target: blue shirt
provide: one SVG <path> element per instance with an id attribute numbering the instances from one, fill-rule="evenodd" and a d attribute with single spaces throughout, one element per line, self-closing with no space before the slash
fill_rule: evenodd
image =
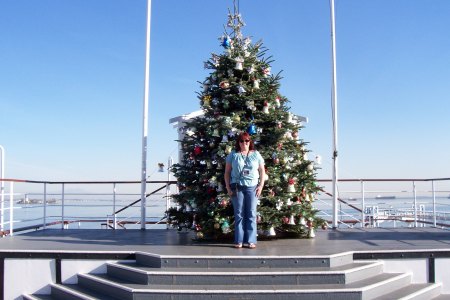
<path id="1" fill-rule="evenodd" d="M 233 150 L 226 158 L 226 163 L 229 163 L 231 166 L 231 173 L 230 184 L 237 183 L 244 186 L 257 186 L 259 179 L 259 165 L 264 164 L 264 160 L 258 151 L 253 151 L 249 152 L 248 156 L 240 153 Z"/>

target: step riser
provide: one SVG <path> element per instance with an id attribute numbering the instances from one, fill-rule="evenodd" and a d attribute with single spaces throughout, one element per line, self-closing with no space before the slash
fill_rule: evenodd
<path id="1" fill-rule="evenodd" d="M 298 275 L 290 274 L 268 275 L 257 274 L 255 275 L 231 275 L 227 274 L 215 275 L 208 274 L 182 275 L 142 274 L 117 267 L 112 266 L 108 266 L 108 275 L 118 278 L 125 279 L 141 284 L 146 284 L 150 285 L 154 284 L 169 285 L 197 285 L 201 282 L 202 286 L 213 285 L 294 285 L 317 284 L 345 284 L 345 274 L 330 274 Z"/>
<path id="2" fill-rule="evenodd" d="M 307 258 L 303 257 L 295 258 L 270 258 L 231 257 L 225 258 L 188 258 L 176 257 L 170 258 L 153 256 L 142 253 L 136 253 L 136 260 L 138 264 L 156 268 L 218 268 L 257 268 L 261 267 L 266 268 L 290 268 L 313 267 L 336 267 L 351 263 L 353 259 L 351 254 L 338 256 L 329 258 Z"/>
<path id="3" fill-rule="evenodd" d="M 377 264 L 366 268 L 352 272 L 348 272 L 346 275 L 346 282 L 344 283 L 351 283 L 372 277 L 382 273 L 383 271 L 383 265 L 381 264 Z"/>
<path id="4" fill-rule="evenodd" d="M 108 275 L 141 284 L 152 284 L 193 285 L 201 283 L 205 286 L 210 285 L 219 285 L 223 284 L 230 285 L 292 285 L 319 284 L 344 284 L 370 277 L 381 273 L 382 269 L 382 265 L 376 265 L 352 272 L 336 274 L 326 272 L 314 274 L 266 274 L 261 273 L 252 275 L 246 274 L 210 274 L 206 273 L 190 274 L 172 274 L 168 275 L 164 274 L 145 274 L 113 265 L 108 265 L 107 268 Z"/>
<path id="5" fill-rule="evenodd" d="M 133 297 L 132 293 L 128 291 L 115 286 L 104 283 L 100 281 L 92 280 L 81 275 L 79 275 L 78 278 L 78 284 L 83 287 L 94 290 L 94 291 L 108 295 L 112 295 L 116 298 L 123 300 L 134 300 L 138 298 Z"/>
<path id="6" fill-rule="evenodd" d="M 318 293 L 293 293 L 279 293 L 275 294 L 261 293 L 257 294 L 253 293 L 241 293 L 237 294 L 235 293 L 217 294 L 213 293 L 175 294 L 148 293 L 135 295 L 135 300 L 146 300 L 150 299 L 167 300 L 201 300 L 205 299 L 212 300 L 210 299 L 219 300 L 291 300 L 295 299 L 310 300 L 361 300 L 361 294 L 357 293 L 342 293 L 338 294 Z"/>

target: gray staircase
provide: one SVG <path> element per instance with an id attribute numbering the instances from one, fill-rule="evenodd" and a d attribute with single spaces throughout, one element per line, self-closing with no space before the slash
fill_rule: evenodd
<path id="1" fill-rule="evenodd" d="M 107 274 L 78 274 L 78 284 L 51 284 L 51 295 L 24 295 L 23 299 L 46 300 L 54 299 L 75 300 L 82 299 L 125 300 L 158 299 L 287 299 L 338 300 L 367 299 L 446 299 L 446 295 L 440 295 L 441 284 L 411 284 L 411 274 L 393 274 L 383 273 L 383 264 L 378 261 L 353 261 L 351 253 L 323 256 L 288 257 L 270 256 L 224 256 L 220 257 L 208 256 L 170 256 L 136 253 L 136 261 L 132 263 L 127 262 L 107 263 Z"/>

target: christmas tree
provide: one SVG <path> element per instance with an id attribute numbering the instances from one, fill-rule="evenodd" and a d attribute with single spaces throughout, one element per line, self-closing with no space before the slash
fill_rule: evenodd
<path id="1" fill-rule="evenodd" d="M 326 222 L 316 216 L 312 203 L 319 188 L 316 182 L 316 165 L 308 159 L 307 143 L 300 139 L 298 133 L 302 126 L 294 114 L 289 112 L 288 99 L 279 93 L 281 74 L 271 74 L 271 57 L 265 57 L 267 51 L 261 42 L 253 43 L 249 37 L 244 37 L 240 30 L 245 25 L 235 6 L 234 13 L 229 12 L 227 25 L 220 39 L 220 45 L 225 51 L 220 54 L 212 54 L 211 58 L 205 62 L 205 68 L 211 70 L 209 75 L 202 83 L 202 91 L 197 94 L 205 115 L 194 118 L 181 129 L 185 135 L 181 141 L 182 161 L 174 165 L 172 170 L 177 178 L 180 192 L 173 196 L 178 205 L 168 211 L 169 222 L 180 230 L 187 228 L 195 230 L 198 238 L 220 238 L 233 235 L 233 210 L 231 201 L 224 187 L 224 170 L 226 156 L 232 151 L 236 136 L 244 130 L 252 135 L 256 148 L 264 158 L 267 176 L 265 186 L 258 204 L 258 238 L 265 236 L 281 236 L 314 237 L 314 229 L 320 226 L 326 227 Z"/>

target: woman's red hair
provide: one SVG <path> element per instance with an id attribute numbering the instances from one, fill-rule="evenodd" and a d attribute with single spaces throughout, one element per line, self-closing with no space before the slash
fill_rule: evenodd
<path id="1" fill-rule="evenodd" d="M 235 150 L 238 152 L 240 152 L 240 146 L 239 141 L 242 140 L 250 140 L 249 149 L 250 150 L 254 150 L 254 143 L 252 139 L 251 138 L 250 134 L 246 132 L 241 132 L 237 137 L 235 143 Z"/>

